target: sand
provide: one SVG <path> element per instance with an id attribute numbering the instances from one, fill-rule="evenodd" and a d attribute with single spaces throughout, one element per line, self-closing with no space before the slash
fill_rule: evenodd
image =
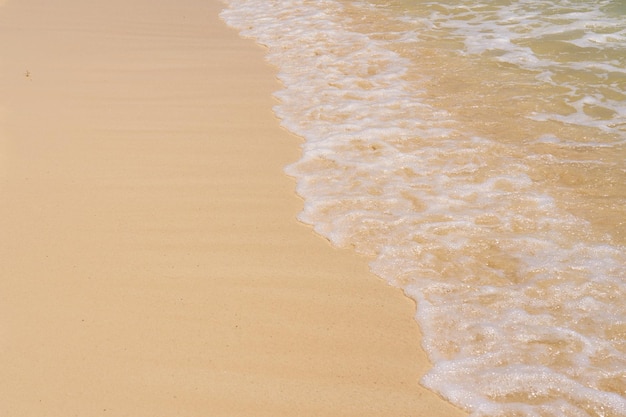
<path id="1" fill-rule="evenodd" d="M 294 192 L 295 183 L 282 172 L 283 167 L 298 158 L 300 140 L 280 128 L 271 110 L 271 92 L 278 88 L 274 69 L 263 62 L 263 48 L 240 38 L 217 17 L 222 5 L 218 0 L 56 0 L 8 0 L 0 8 L 0 375 L 0 416 L 15 417 L 127 416 L 131 417 L 230 416 L 460 416 L 464 414 L 417 383 L 429 365 L 419 346 L 420 333 L 413 319 L 414 305 L 397 290 L 368 272 L 366 261 L 350 252 L 336 249 L 295 219 L 303 204 Z"/>

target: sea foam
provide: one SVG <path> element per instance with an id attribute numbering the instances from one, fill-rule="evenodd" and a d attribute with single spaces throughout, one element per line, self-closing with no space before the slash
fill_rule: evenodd
<path id="1" fill-rule="evenodd" d="M 300 218 L 337 246 L 352 247 L 371 258 L 371 270 L 417 301 L 416 318 L 424 333 L 423 345 L 434 365 L 421 382 L 476 416 L 626 416 L 626 305 L 626 259 L 623 236 L 625 208 L 624 127 L 626 87 L 618 74 L 625 61 L 610 51 L 623 48 L 623 23 L 601 11 L 604 5 L 546 4 L 529 0 L 489 5 L 466 2 L 425 4 L 408 9 L 398 1 L 381 6 L 369 2 L 232 0 L 221 16 L 229 24 L 268 48 L 267 59 L 277 67 L 282 86 L 275 111 L 283 126 L 305 139 L 302 158 L 285 170 L 297 179 L 297 192 L 306 199 Z M 562 44 L 578 48 L 611 46 L 608 52 L 586 51 L 576 55 Z M 552 53 L 556 22 L 570 35 L 556 41 L 558 54 Z M 587 75 L 579 68 L 594 63 Z M 606 52 L 615 60 L 597 59 Z"/>

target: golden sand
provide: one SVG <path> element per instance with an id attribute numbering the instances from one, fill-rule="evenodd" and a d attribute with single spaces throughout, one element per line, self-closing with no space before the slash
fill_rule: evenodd
<path id="1" fill-rule="evenodd" d="M 218 0 L 170 0 L 158 1 L 10 0 L 0 10 L 0 256 L 0 416 L 15 417 L 127 416 L 131 417 L 218 416 L 458 416 L 464 415 L 417 383 L 429 365 L 419 346 L 420 334 L 413 319 L 414 305 L 398 291 L 369 273 L 364 260 L 351 253 L 335 249 L 294 218 L 302 205 L 282 167 L 298 158 L 298 139 L 281 130 L 271 111 L 271 92 L 278 88 L 273 69 L 264 63 L 262 49 L 228 29 L 217 17 L 222 5 Z"/>

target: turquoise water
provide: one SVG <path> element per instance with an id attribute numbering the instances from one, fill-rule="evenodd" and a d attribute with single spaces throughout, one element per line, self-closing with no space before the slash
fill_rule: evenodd
<path id="1" fill-rule="evenodd" d="M 371 258 L 371 270 L 417 301 L 416 319 L 424 332 L 423 346 L 434 365 L 421 383 L 475 416 L 626 416 L 626 97 L 626 5 L 622 2 L 543 1 L 468 1 L 429 2 L 411 1 L 302 1 L 230 0 L 222 18 L 245 35 L 268 47 L 267 60 L 276 66 L 284 88 L 275 95 L 281 101 L 274 109 L 283 126 L 305 139 L 302 158 L 285 169 L 298 180 L 297 191 L 306 201 L 300 218 L 337 246 L 350 247 Z"/>

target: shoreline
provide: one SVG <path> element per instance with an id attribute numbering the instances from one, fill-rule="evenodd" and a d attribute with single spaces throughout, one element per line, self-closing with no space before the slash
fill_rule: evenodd
<path id="1" fill-rule="evenodd" d="M 274 69 L 264 62 L 262 48 L 239 36 L 217 17 L 223 3 L 211 0 L 109 2 L 91 6 L 77 0 L 62 0 L 51 5 L 40 0 L 7 1 L 0 8 L 2 64 L 0 68 L 0 190 L 6 203 L 0 205 L 0 227 L 5 235 L 0 251 L 0 318 L 1 415 L 18 416 L 255 416 L 463 416 L 462 412 L 417 384 L 430 365 L 418 345 L 420 338 L 412 301 L 368 271 L 365 260 L 347 250 L 337 250 L 295 218 L 302 205 L 282 167 L 297 159 L 299 139 L 280 128 L 273 113 L 271 93 L 278 88 Z"/>

